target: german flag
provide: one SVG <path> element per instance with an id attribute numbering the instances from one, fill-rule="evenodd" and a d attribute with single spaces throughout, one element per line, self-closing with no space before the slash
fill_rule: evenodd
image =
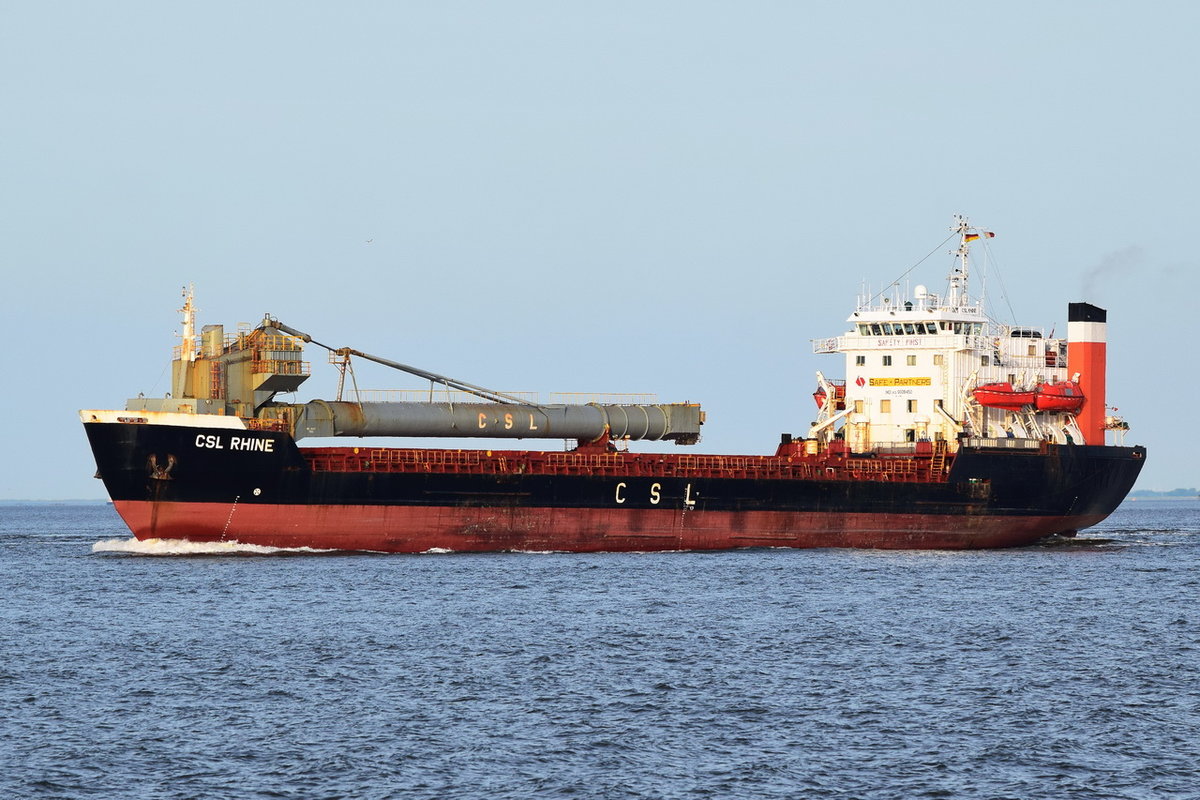
<path id="1" fill-rule="evenodd" d="M 995 238 L 995 233 L 986 231 L 979 233 L 971 233 L 966 235 L 965 240 L 969 242 L 973 241 L 982 237 L 991 238 Z"/>

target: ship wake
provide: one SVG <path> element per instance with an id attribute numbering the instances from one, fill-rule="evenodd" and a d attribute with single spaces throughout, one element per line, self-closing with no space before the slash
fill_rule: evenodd
<path id="1" fill-rule="evenodd" d="M 151 556 L 236 555 L 318 554 L 339 552 L 335 550 L 304 547 L 294 548 L 282 548 L 242 543 L 237 541 L 209 542 L 194 542 L 184 539 L 155 539 L 141 540 L 132 538 L 103 540 L 92 545 L 92 553 L 115 553 L 128 555 Z"/>

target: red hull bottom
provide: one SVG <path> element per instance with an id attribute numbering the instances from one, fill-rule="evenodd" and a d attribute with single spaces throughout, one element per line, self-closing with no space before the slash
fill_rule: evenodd
<path id="1" fill-rule="evenodd" d="M 457 552 L 560 551 L 564 552 L 714 550 L 750 547 L 918 549 L 970 549 L 1021 546 L 1053 534 L 1077 530 L 1098 523 L 1106 515 L 1046 516 L 959 516 L 895 513 L 745 512 L 524 508 L 519 509 L 349 505 L 345 506 L 253 505 L 117 501 L 114 506 L 138 539 L 184 539 L 196 542 L 230 541 L 263 546 L 410 553 L 444 550 Z"/>

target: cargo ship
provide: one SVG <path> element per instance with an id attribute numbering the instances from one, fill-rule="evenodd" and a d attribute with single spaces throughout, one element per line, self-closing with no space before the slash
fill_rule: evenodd
<path id="1" fill-rule="evenodd" d="M 1019 546 L 1093 526 L 1111 513 L 1132 488 L 1146 457 L 1145 447 L 1124 445 L 1127 423 L 1109 413 L 1106 404 L 1106 311 L 1086 302 L 1068 304 L 1067 338 L 993 321 L 970 289 L 971 247 L 994 236 L 957 216 L 946 244 L 958 239 L 943 293 L 894 284 L 879 294 L 862 293 L 842 335 L 813 341 L 814 352 L 844 357 L 844 378 L 832 379 L 818 371 L 813 420 L 797 434 L 784 433 L 767 454 L 717 455 L 639 450 L 642 441 L 695 445 L 707 418 L 697 403 L 658 403 L 654 397 L 542 398 L 500 392 L 363 352 L 322 343 L 271 316 L 229 334 L 218 324 L 196 331 L 191 289 L 184 290 L 182 336 L 172 364 L 172 391 L 164 398 L 137 397 L 118 410 L 87 409 L 79 412 L 103 482 L 116 509 L 137 538 L 225 541 L 276 547 L 392 552 L 721 550 L 746 547 L 968 549 Z M 356 389 L 355 358 L 393 367 L 430 382 L 420 396 L 376 396 Z M 375 446 L 381 437 L 460 438 L 564 440 L 563 450 Z M 339 375 L 336 399 L 288 404 L 278 395 L 297 391 L 310 374 L 305 347 L 323 349 Z M 299 446 L 302 440 L 369 436 L 350 446 Z"/>

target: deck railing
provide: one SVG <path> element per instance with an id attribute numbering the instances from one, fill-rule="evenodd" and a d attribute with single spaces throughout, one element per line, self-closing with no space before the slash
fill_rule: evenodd
<path id="1" fill-rule="evenodd" d="M 891 336 L 842 336 L 811 340 L 814 353 L 819 354 L 839 352 L 849 349 L 861 350 L 878 348 L 882 350 L 913 349 L 986 350 L 990 353 L 993 349 L 994 338 L 982 336 L 943 333 L 934 335 L 922 334 Z"/>
<path id="2" fill-rule="evenodd" d="M 1041 448 L 1043 442 L 1037 439 L 998 437 L 966 437 L 959 441 L 965 446 L 984 448 L 1014 449 L 1037 450 Z"/>
<path id="3" fill-rule="evenodd" d="M 814 480 L 921 481 L 942 482 L 946 480 L 945 460 L 935 465 L 931 454 L 909 455 L 881 455 L 874 458 L 853 458 L 840 453 L 811 456 L 738 456 L 524 451 L 502 451 L 402 448 L 305 448 L 301 450 L 314 472 L 430 473 L 455 474 L 562 475 L 625 478 L 630 477 L 692 479 Z"/>

